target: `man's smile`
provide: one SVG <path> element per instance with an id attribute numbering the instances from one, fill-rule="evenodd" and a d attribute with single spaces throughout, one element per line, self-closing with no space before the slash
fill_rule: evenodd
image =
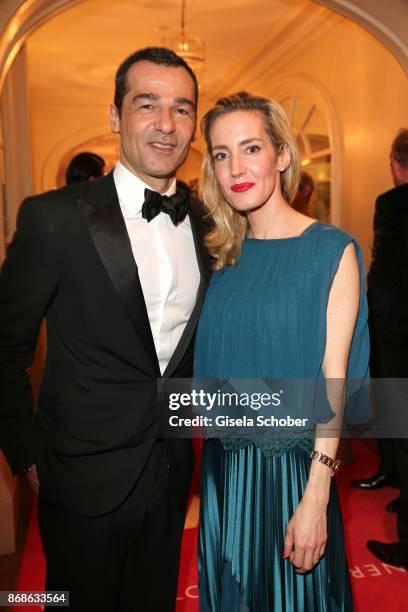
<path id="1" fill-rule="evenodd" d="M 175 148 L 175 144 L 159 142 L 160 141 L 155 141 L 148 143 L 150 147 L 157 151 L 161 153 L 171 153 Z"/>

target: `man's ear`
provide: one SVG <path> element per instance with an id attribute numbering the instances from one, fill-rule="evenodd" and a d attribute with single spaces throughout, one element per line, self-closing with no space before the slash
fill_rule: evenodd
<path id="1" fill-rule="evenodd" d="M 120 133 L 120 119 L 118 110 L 115 104 L 110 104 L 108 108 L 108 117 L 110 128 L 113 133 Z"/>

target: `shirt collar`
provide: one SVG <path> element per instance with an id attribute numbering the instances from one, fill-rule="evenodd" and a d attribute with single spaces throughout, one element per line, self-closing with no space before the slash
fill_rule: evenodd
<path id="1" fill-rule="evenodd" d="M 113 175 L 116 188 L 121 205 L 124 205 L 131 215 L 135 216 L 140 213 L 145 199 L 144 192 L 146 188 L 150 189 L 152 188 L 148 185 L 124 166 L 121 162 L 117 162 Z M 168 190 L 163 195 L 171 196 L 176 193 L 176 178 L 174 178 Z"/>

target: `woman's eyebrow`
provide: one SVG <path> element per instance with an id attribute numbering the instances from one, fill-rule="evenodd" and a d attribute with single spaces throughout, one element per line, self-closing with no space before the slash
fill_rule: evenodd
<path id="1" fill-rule="evenodd" d="M 252 137 L 254 138 L 245 139 L 239 142 L 239 146 L 244 146 L 253 142 L 256 141 L 262 142 L 262 138 Z M 217 149 L 221 149 L 228 150 L 228 146 L 220 144 L 221 145 L 216 145 L 211 147 L 212 152 L 213 151 Z"/>

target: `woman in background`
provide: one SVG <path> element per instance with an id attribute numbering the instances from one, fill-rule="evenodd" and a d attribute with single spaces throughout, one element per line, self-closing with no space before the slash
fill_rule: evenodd
<path id="1" fill-rule="evenodd" d="M 360 248 L 350 236 L 332 226 L 314 221 L 289 206 L 297 190 L 300 163 L 286 116 L 277 102 L 242 92 L 219 100 L 203 119 L 202 126 L 208 149 L 204 165 L 203 199 L 215 225 L 206 239 L 215 269 L 202 312 L 196 340 L 195 375 L 198 379 L 282 378 L 343 380 L 349 376 L 363 378 L 367 372 L 368 356 L 367 313 Z M 202 462 L 200 535 L 199 542 L 199 587 L 201 612 L 329 612 L 353 610 L 340 513 L 332 474 L 339 438 L 325 436 L 325 425 L 317 424 L 317 437 L 264 436 L 212 439 L 205 441 Z M 342 411 L 342 393 L 327 391 L 338 421 Z"/>

